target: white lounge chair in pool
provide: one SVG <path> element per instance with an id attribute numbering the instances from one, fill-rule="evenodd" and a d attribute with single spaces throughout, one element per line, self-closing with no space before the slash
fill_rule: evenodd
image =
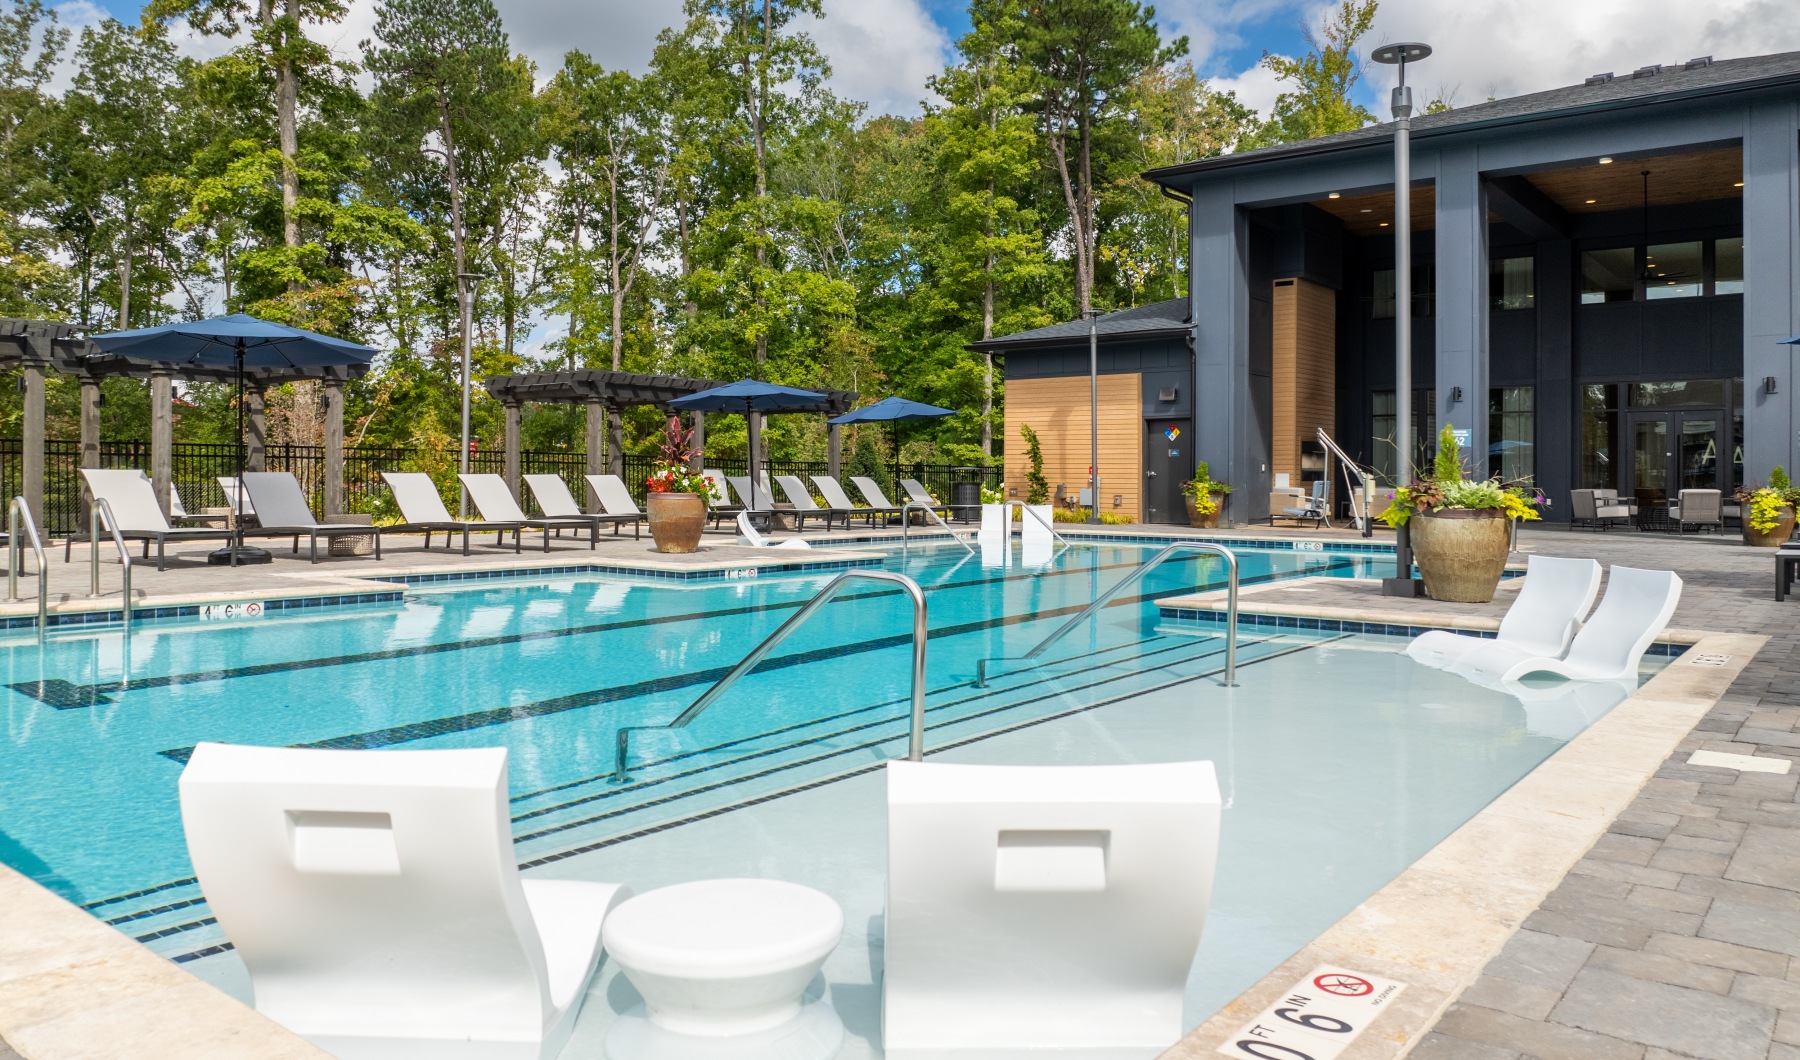
<path id="1" fill-rule="evenodd" d="M 1021 515 L 1021 539 L 1020 560 L 1022 566 L 1041 568 L 1048 565 L 1053 557 L 1055 536 L 1052 528 L 1054 517 L 1053 505 L 1025 505 Z"/>
<path id="2" fill-rule="evenodd" d="M 775 543 L 766 539 L 756 530 L 751 521 L 751 512 L 741 511 L 737 514 L 738 544 L 758 548 L 799 549 L 811 549 L 811 543 L 798 537 Z"/>
<path id="3" fill-rule="evenodd" d="M 860 506 L 853 502 L 839 482 L 829 476 L 815 475 L 812 480 L 829 506 L 835 509 L 846 510 L 856 515 L 866 517 L 872 527 L 875 519 L 898 514 L 899 508 L 889 508 Z"/>
<path id="4" fill-rule="evenodd" d="M 450 1057 L 489 1060 L 551 1060 L 568 1037 L 600 955 L 602 920 L 629 892 L 623 885 L 520 878 L 512 849 L 505 748 L 394 751 L 273 748 L 200 743 L 179 780 L 182 819 L 196 876 L 212 913 L 248 969 L 257 1010 L 340 1058 Z"/>
<path id="5" fill-rule="evenodd" d="M 981 521 L 977 536 L 981 557 L 981 563 L 984 568 L 1004 568 L 1009 564 L 1011 551 L 1010 544 L 1010 510 L 1005 504 L 983 504 L 981 511 Z"/>
<path id="6" fill-rule="evenodd" d="M 603 513 L 588 513 L 583 511 L 561 476 L 554 474 L 530 474 L 522 476 L 545 516 L 556 519 L 581 519 L 595 526 L 611 523 L 616 537 L 621 525 L 629 523 L 634 526 L 634 537 L 641 537 L 642 512 L 613 514 L 610 510 Z"/>
<path id="7" fill-rule="evenodd" d="M 143 555 L 148 557 L 150 542 L 156 543 L 158 572 L 166 569 L 166 545 L 171 542 L 196 541 L 215 542 L 222 546 L 236 539 L 233 530 L 218 528 L 176 528 L 169 523 L 157 502 L 151 480 L 139 469 L 80 469 L 90 495 L 106 501 L 112 513 L 113 525 L 126 540 L 143 540 Z M 87 534 L 71 534 L 65 541 L 65 562 L 69 562 L 73 540 Z"/>
<path id="8" fill-rule="evenodd" d="M 585 475 L 585 480 L 608 519 L 614 523 L 615 536 L 620 525 L 628 521 L 633 525 L 635 538 L 641 538 L 642 524 L 646 517 L 631 495 L 623 480 L 619 476 L 608 474 Z M 557 514 L 546 509 L 546 514 Z"/>
<path id="9" fill-rule="evenodd" d="M 521 549 L 519 526 L 515 523 L 480 520 L 459 520 L 451 517 L 434 483 L 426 473 L 382 472 L 382 477 L 387 483 L 402 514 L 403 525 L 386 527 L 390 533 L 420 531 L 425 533 L 425 548 L 429 550 L 432 532 L 443 531 L 447 549 L 455 532 L 462 532 L 462 554 L 469 555 L 469 533 L 493 530 L 497 535 L 495 545 L 502 545 L 506 531 L 513 532 L 515 553 Z"/>
<path id="10" fill-rule="evenodd" d="M 1116 766 L 1034 767 L 892 762 L 887 767 L 888 867 L 883 980 L 883 1045 L 890 1060 L 948 1056 L 1085 1056 L 1154 1056 L 1181 1038 L 1184 989 L 1206 919 L 1216 862 L 1221 804 L 1212 762 Z"/>
<path id="11" fill-rule="evenodd" d="M 1609 570 L 1605 596 L 1590 618 L 1574 636 L 1565 657 L 1538 655 L 1506 643 L 1490 642 L 1477 646 L 1448 669 L 1484 683 L 1512 681 L 1533 673 L 1550 673 L 1577 680 L 1618 680 L 1635 677 L 1643 655 L 1669 622 L 1681 596 L 1682 581 L 1675 573 L 1614 566 Z"/>
<path id="12" fill-rule="evenodd" d="M 361 536 L 374 538 L 374 559 L 381 557 L 380 528 L 362 524 L 323 524 L 313 517 L 304 494 L 295 476 L 285 472 L 245 472 L 243 476 L 244 489 L 250 502 L 258 513 L 258 528 L 244 531 L 250 537 L 291 537 L 293 553 L 298 554 L 298 539 L 303 536 L 309 539 L 311 563 L 319 560 L 317 545 L 319 537 Z"/>
<path id="13" fill-rule="evenodd" d="M 459 474 L 459 478 L 468 492 L 469 496 L 484 520 L 496 520 L 522 528 L 538 529 L 543 533 L 545 553 L 549 551 L 551 531 L 587 529 L 590 536 L 590 549 L 597 547 L 597 522 L 587 516 L 531 518 L 520 507 L 503 477 L 497 474 Z"/>
<path id="14" fill-rule="evenodd" d="M 1417 662 L 1438 668 L 1447 668 L 1476 647 L 1492 643 L 1509 644 L 1536 656 L 1562 658 L 1598 594 L 1603 568 L 1594 560 L 1532 555 L 1528 557 L 1526 577 L 1517 597 L 1502 620 L 1496 638 L 1491 639 L 1447 631 L 1431 631 L 1416 637 L 1406 651 Z"/>
<path id="15" fill-rule="evenodd" d="M 855 510 L 820 506 L 798 476 L 776 476 L 775 480 L 788 503 L 793 507 L 798 529 L 803 530 L 805 521 L 808 517 L 821 517 L 825 519 L 827 531 L 831 529 L 834 518 L 843 518 L 847 530 L 849 517 Z"/>

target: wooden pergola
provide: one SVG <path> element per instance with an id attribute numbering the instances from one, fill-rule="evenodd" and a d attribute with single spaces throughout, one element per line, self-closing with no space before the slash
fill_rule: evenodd
<path id="1" fill-rule="evenodd" d="M 0 367 L 19 369 L 23 381 L 22 490 L 35 520 L 42 526 L 45 479 L 45 373 L 52 370 L 78 378 L 80 384 L 79 441 L 81 467 L 99 467 L 100 449 L 101 380 L 110 377 L 141 379 L 149 382 L 152 418 L 150 473 L 157 498 L 168 515 L 172 467 L 173 382 L 236 383 L 235 369 L 160 364 L 104 353 L 87 340 L 75 326 L 66 323 L 0 318 Z M 246 470 L 259 471 L 265 468 L 266 432 L 265 397 L 268 388 L 295 381 L 312 380 L 322 382 L 326 419 L 324 463 L 324 508 L 327 513 L 343 511 L 344 425 L 343 383 L 367 373 L 368 365 L 309 369 L 252 369 L 245 371 Z"/>
<path id="2" fill-rule="evenodd" d="M 668 402 L 725 384 L 711 380 L 599 370 L 577 370 L 487 377 L 482 385 L 504 408 L 505 477 L 516 496 L 520 485 L 520 422 L 524 403 L 583 404 L 586 410 L 586 473 L 623 475 L 622 408 L 651 405 L 669 413 Z M 828 457 L 831 476 L 836 477 L 841 469 L 841 427 L 832 424 L 829 429 Z M 705 439 L 705 413 L 690 413 L 695 430 L 693 470 L 701 470 Z M 821 391 L 828 396 L 830 417 L 851 410 L 859 394 L 845 391 Z M 748 441 L 753 450 L 760 440 L 762 414 L 749 416 Z"/>

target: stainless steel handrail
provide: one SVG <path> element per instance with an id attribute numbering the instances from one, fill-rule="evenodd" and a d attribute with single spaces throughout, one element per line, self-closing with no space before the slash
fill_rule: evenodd
<path id="1" fill-rule="evenodd" d="M 18 589 L 21 560 L 19 548 L 21 517 L 36 557 L 38 569 L 38 631 L 41 636 L 47 623 L 47 569 L 44 550 L 28 504 L 23 496 L 15 496 L 9 505 L 8 526 L 8 600 L 14 602 L 21 601 Z"/>
<path id="2" fill-rule="evenodd" d="M 90 529 L 90 597 L 103 596 L 100 585 L 99 536 L 103 519 L 119 554 L 122 570 L 122 625 L 129 630 L 132 618 L 132 596 L 131 579 L 132 563 L 126 543 L 118 530 L 108 501 L 101 497 L 95 497 L 91 508 Z"/>
<path id="3" fill-rule="evenodd" d="M 1355 485 L 1361 485 L 1362 515 L 1360 519 L 1362 534 L 1365 538 L 1373 536 L 1373 516 L 1372 512 L 1375 476 L 1345 453 L 1329 435 L 1324 428 L 1317 428 L 1317 435 L 1320 442 L 1343 466 L 1346 486 L 1353 489 Z M 1349 476 L 1353 470 L 1359 478 L 1361 483 L 1352 484 Z"/>
<path id="4" fill-rule="evenodd" d="M 909 548 L 910 513 L 914 510 L 923 510 L 951 536 L 952 540 L 962 545 L 969 554 L 974 554 L 975 550 L 948 525 L 937 512 L 936 507 L 919 502 L 908 502 L 902 506 L 903 534 L 903 552 Z"/>
<path id="5" fill-rule="evenodd" d="M 1011 508 L 1016 507 L 1032 517 L 1048 530 L 1059 543 L 1066 548 L 1071 547 L 1071 543 L 1054 528 L 1053 521 L 1047 521 L 1030 506 L 1024 502 L 1015 500 L 1003 501 L 1004 507 Z M 1010 517 L 1007 521 L 1009 537 L 1010 535 Z"/>
<path id="6" fill-rule="evenodd" d="M 740 679 L 756 667 L 768 654 L 845 586 L 856 580 L 888 581 L 898 584 L 911 598 L 914 612 L 912 636 L 911 713 L 908 760 L 921 761 L 923 757 L 925 677 L 927 634 L 927 606 L 922 590 L 914 580 L 903 575 L 884 571 L 850 570 L 838 575 L 798 611 L 766 638 L 737 665 L 670 722 L 663 725 L 627 726 L 618 730 L 614 771 L 610 779 L 613 783 L 629 782 L 629 735 L 635 731 L 685 728 Z"/>
<path id="7" fill-rule="evenodd" d="M 988 664 L 995 662 L 1028 662 L 1036 659 L 1053 644 L 1092 617 L 1123 589 L 1143 578 L 1149 571 L 1177 553 L 1192 552 L 1218 554 L 1226 560 L 1228 571 L 1225 687 L 1235 687 L 1235 665 L 1238 607 L 1238 563 L 1232 550 L 1224 546 L 1208 542 L 1176 542 L 1167 546 L 1103 592 L 1089 605 L 1052 633 L 1023 656 L 1015 659 L 997 657 L 978 660 L 976 687 L 986 687 L 988 679 Z"/>

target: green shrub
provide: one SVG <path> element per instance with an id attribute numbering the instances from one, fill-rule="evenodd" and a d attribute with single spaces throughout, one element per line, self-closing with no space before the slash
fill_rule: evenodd
<path id="1" fill-rule="evenodd" d="M 883 493 L 892 496 L 894 492 L 894 482 L 891 469 L 884 459 L 883 452 L 873 428 L 864 428 L 858 431 L 844 477 L 863 476 L 873 479 L 881 488 Z"/>
<path id="2" fill-rule="evenodd" d="M 1447 422 L 1439 434 L 1437 451 L 1434 463 L 1434 479 L 1445 483 L 1460 481 L 1464 478 L 1459 446 L 1452 426 Z"/>
<path id="3" fill-rule="evenodd" d="M 1048 481 L 1044 474 L 1044 461 L 1038 434 L 1027 424 L 1021 424 L 1021 433 L 1026 442 L 1027 472 L 1026 470 L 1027 492 L 1026 502 L 1032 504 L 1043 504 L 1049 502 L 1050 492 Z"/>

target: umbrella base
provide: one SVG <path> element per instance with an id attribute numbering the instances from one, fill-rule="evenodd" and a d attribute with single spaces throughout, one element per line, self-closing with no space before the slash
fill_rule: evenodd
<path id="1" fill-rule="evenodd" d="M 272 563 L 273 553 L 260 547 L 245 545 L 235 546 L 237 565 L 263 564 Z M 209 565 L 232 565 L 234 546 L 227 546 L 208 554 Z"/>

